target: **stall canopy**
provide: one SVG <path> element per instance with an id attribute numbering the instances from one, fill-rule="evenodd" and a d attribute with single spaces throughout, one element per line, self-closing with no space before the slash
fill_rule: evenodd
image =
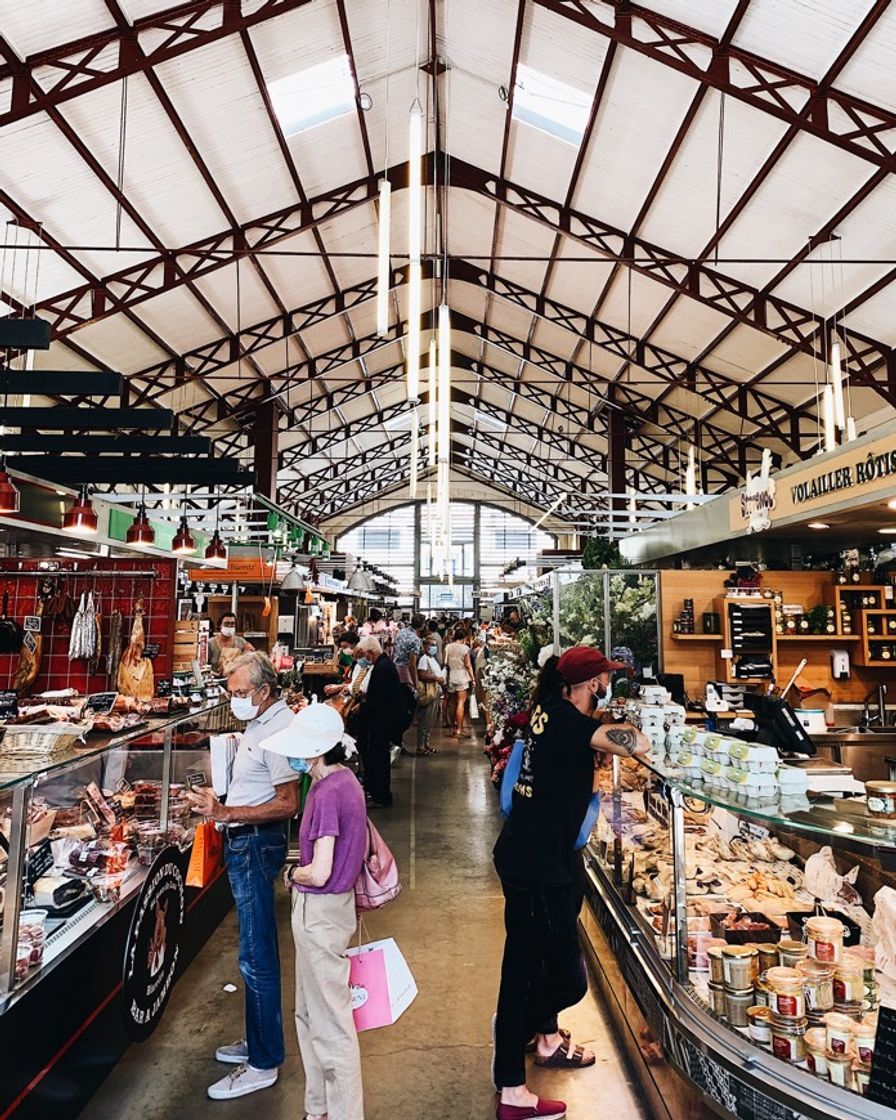
<path id="1" fill-rule="evenodd" d="M 173 409 L 177 434 L 210 437 L 217 452 L 257 464 L 259 422 L 279 429 L 278 501 L 319 522 L 408 485 L 410 439 L 403 366 L 407 321 L 407 174 L 409 109 L 417 96 L 426 114 L 427 237 L 423 289 L 423 354 L 444 281 L 453 317 L 452 466 L 501 500 L 519 499 L 571 521 L 601 525 L 612 463 L 616 490 L 681 491 L 682 459 L 692 442 L 707 492 L 736 484 L 770 447 L 777 465 L 810 455 L 819 447 L 816 390 L 834 336 L 843 344 L 849 407 L 861 433 L 893 409 L 896 87 L 892 80 L 896 9 L 888 1 L 654 0 L 647 6 L 615 0 L 221 0 L 172 4 L 163 0 L 74 0 L 22 5 L 3 0 L 0 46 L 0 219 L 7 223 L 2 282 L 5 315 L 35 310 L 52 325 L 51 348 L 33 353 L 34 369 L 122 371 L 125 405 Z M 378 182 L 386 172 L 393 186 L 391 329 L 378 337 L 375 314 Z M 32 396 L 30 406 L 57 404 L 59 398 Z M 423 442 L 429 438 L 424 375 Z M 434 240 L 439 213 L 445 252 Z"/>

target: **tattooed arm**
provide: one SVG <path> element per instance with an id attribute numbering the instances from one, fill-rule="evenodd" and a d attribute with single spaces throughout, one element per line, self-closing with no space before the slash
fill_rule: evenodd
<path id="1" fill-rule="evenodd" d="M 644 756 L 650 753 L 650 743 L 644 734 L 630 724 L 614 724 L 600 727 L 595 733 L 591 740 L 592 749 L 605 752 L 625 758 Z"/>

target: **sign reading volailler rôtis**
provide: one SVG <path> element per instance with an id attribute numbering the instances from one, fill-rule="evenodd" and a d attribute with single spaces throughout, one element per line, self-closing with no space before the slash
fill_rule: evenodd
<path id="1" fill-rule="evenodd" d="M 896 493 L 896 434 L 891 433 L 861 447 L 847 445 L 814 466 L 811 461 L 803 468 L 786 472 L 768 480 L 772 484 L 771 496 L 765 487 L 755 487 L 762 474 L 752 481 L 756 492 L 751 495 L 749 481 L 747 488 L 729 503 L 729 518 L 732 529 L 749 532 L 757 530 L 757 520 L 764 523 L 763 528 L 801 514 L 819 514 L 828 507 L 846 499 L 859 503 L 863 500 L 874 501 L 879 493 L 882 499 L 892 490 Z"/>
<path id="2" fill-rule="evenodd" d="M 176 846 L 170 846 L 162 851 L 151 866 L 136 904 L 125 948 L 122 994 L 122 1009 L 126 1034 L 133 1041 L 140 1042 L 148 1038 L 161 1018 L 175 980 L 180 946 L 180 937 L 184 916 L 184 881 L 179 851 Z"/>

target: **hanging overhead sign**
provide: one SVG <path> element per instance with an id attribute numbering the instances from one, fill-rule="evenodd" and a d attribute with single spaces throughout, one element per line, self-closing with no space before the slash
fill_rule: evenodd
<path id="1" fill-rule="evenodd" d="M 730 526 L 734 531 L 753 532 L 809 515 L 817 517 L 847 502 L 857 507 L 865 502 L 886 500 L 896 491 L 896 432 L 892 431 L 878 439 L 861 445 L 849 444 L 817 461 L 810 461 L 804 466 L 764 479 L 762 473 L 748 480 L 745 488 L 729 503 Z"/>
<path id="2" fill-rule="evenodd" d="M 771 513 L 775 509 L 777 488 L 775 479 L 771 477 L 771 452 L 766 448 L 762 455 L 760 472 L 754 476 L 747 473 L 746 484 L 740 496 L 741 516 L 745 519 L 747 532 L 752 533 L 763 531 L 771 527 Z"/>

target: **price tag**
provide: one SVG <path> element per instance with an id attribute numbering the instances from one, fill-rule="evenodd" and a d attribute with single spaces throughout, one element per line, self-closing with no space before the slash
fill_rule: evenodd
<path id="1" fill-rule="evenodd" d="M 722 649 L 720 652 L 720 657 L 725 660 L 729 660 L 733 659 L 734 653 L 732 649 Z"/>
<path id="2" fill-rule="evenodd" d="M 23 639 L 23 646 L 32 656 L 35 652 L 37 647 L 37 643 L 33 632 L 26 632 Z"/>
<path id="3" fill-rule="evenodd" d="M 0 692 L 0 720 L 10 719 L 18 714 L 18 697 L 16 692 L 11 690 L 4 690 Z"/>
<path id="4" fill-rule="evenodd" d="M 84 710 L 90 710 L 99 715 L 104 715 L 110 713 L 113 708 L 118 695 L 118 691 L 114 691 L 91 694 L 87 697 L 84 706 Z"/>
<path id="5" fill-rule="evenodd" d="M 24 630 L 28 633 L 40 633 L 42 628 L 42 617 L 37 615 L 33 615 L 24 617 Z"/>

